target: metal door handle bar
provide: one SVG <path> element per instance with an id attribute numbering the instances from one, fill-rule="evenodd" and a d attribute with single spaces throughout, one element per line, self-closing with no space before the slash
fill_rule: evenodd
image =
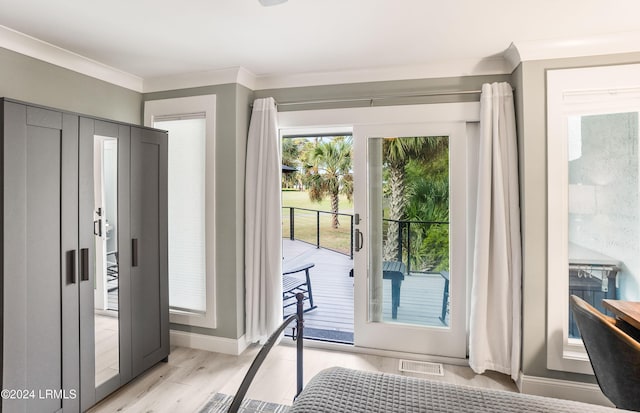
<path id="1" fill-rule="evenodd" d="M 137 267 L 138 265 L 138 239 L 133 237 L 132 242 L 132 267 Z"/>
<path id="2" fill-rule="evenodd" d="M 80 251 L 80 263 L 81 281 L 88 281 L 89 279 L 89 249 L 87 248 L 82 248 Z"/>
<path id="3" fill-rule="evenodd" d="M 68 281 L 70 284 L 74 284 L 77 282 L 76 275 L 76 250 L 69 250 L 66 254 L 67 276 Z"/>

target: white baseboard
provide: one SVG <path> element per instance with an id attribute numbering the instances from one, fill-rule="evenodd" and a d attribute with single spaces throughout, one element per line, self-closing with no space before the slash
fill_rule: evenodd
<path id="1" fill-rule="evenodd" d="M 244 335 L 237 339 L 233 339 L 206 335 L 175 330 L 170 330 L 170 341 L 171 345 L 227 354 L 234 355 L 240 355 L 248 346 Z"/>
<path id="2" fill-rule="evenodd" d="M 615 407 L 604 395 L 597 384 L 585 383 L 547 378 L 534 376 L 521 375 L 519 386 L 521 393 L 551 397 L 563 399 L 572 400 L 611 407 Z"/>

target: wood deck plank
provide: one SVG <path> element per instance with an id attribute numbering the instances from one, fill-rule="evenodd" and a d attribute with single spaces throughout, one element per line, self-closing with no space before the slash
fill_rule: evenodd
<path id="1" fill-rule="evenodd" d="M 305 327 L 347 332 L 354 332 L 353 299 L 354 279 L 348 276 L 354 262 L 348 256 L 314 246 L 301 241 L 293 241 L 283 238 L 283 256 L 288 265 L 300 265 L 307 262 L 313 262 L 316 266 L 310 269 L 310 275 L 314 300 L 315 310 L 305 313 Z M 391 319 L 391 280 L 383 280 L 383 321 L 392 322 L 440 327 L 444 327 L 439 318 L 441 314 L 444 280 L 439 274 L 419 275 L 413 274 L 406 276 L 402 284 L 400 303 L 397 320 Z M 285 315 L 292 313 L 295 307 L 291 306 L 285 309 Z"/>

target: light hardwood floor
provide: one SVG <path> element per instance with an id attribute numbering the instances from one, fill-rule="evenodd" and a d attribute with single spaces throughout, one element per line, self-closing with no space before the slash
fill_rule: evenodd
<path id="1" fill-rule="evenodd" d="M 105 314 L 95 311 L 95 360 L 96 384 L 100 384 L 112 377 L 118 374 L 119 364 L 119 328 L 117 313 L 113 312 L 104 312 Z"/>
<path id="2" fill-rule="evenodd" d="M 196 412 L 216 392 L 231 394 L 235 393 L 258 350 L 252 347 L 239 356 L 234 356 L 180 347 L 172 347 L 168 362 L 157 365 L 91 409 L 90 413 L 110 413 L 114 412 L 133 413 L 185 413 Z M 290 405 L 295 392 L 295 347 L 284 344 L 275 347 L 265 361 L 247 394 L 249 398 Z M 338 366 L 370 371 L 380 371 L 399 374 L 398 369 L 399 360 L 395 358 L 310 348 L 305 348 L 304 371 L 305 383 L 323 368 Z M 483 375 L 475 375 L 468 367 L 445 365 L 445 373 L 443 377 L 404 373 L 409 375 L 480 387 L 517 391 L 515 386 L 507 376 L 493 372 Z"/>

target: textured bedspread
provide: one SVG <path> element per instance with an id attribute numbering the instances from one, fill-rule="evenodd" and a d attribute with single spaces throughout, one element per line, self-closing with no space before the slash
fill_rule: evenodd
<path id="1" fill-rule="evenodd" d="M 291 413 L 379 413 L 412 412 L 491 413 L 556 412 L 561 413 L 622 412 L 615 409 L 583 403 L 503 391 L 485 389 L 383 373 L 366 372 L 334 367 L 321 372 L 312 379 L 294 403 Z"/>

